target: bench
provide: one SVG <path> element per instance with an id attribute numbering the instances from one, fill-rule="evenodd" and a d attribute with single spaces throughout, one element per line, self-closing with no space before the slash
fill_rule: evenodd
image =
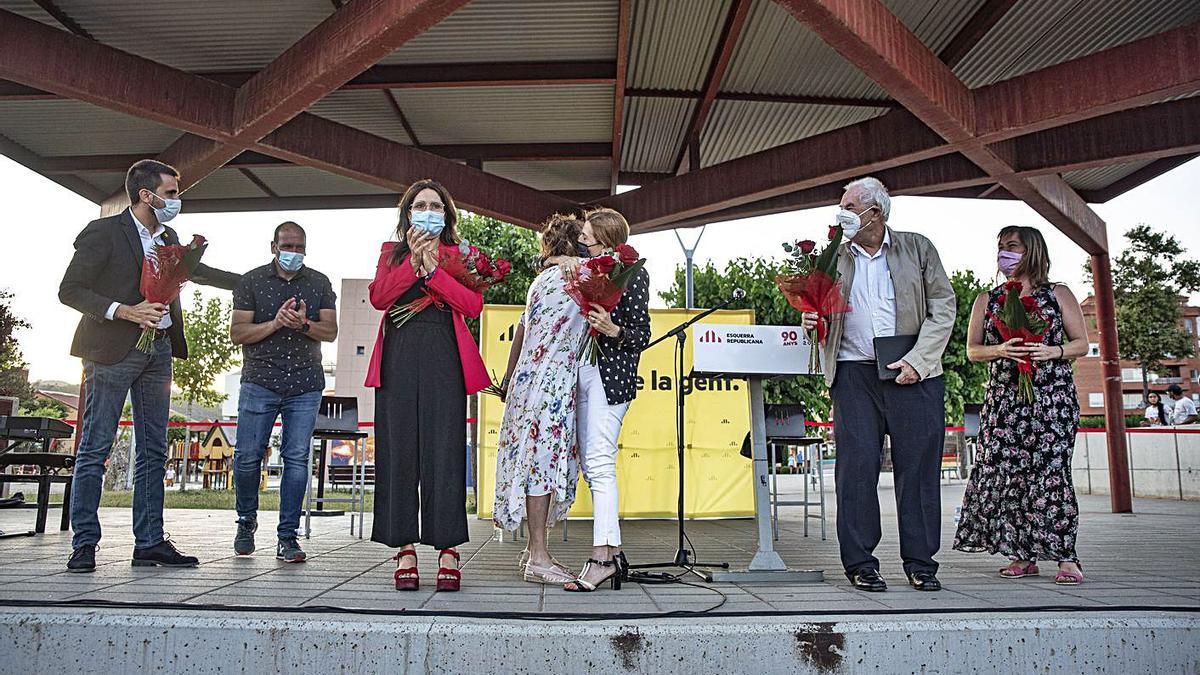
<path id="1" fill-rule="evenodd" d="M 37 509 L 35 528 L 35 533 L 44 533 L 49 507 L 61 507 L 60 530 L 65 531 L 69 529 L 70 521 L 70 503 L 75 457 L 69 454 L 40 452 L 9 452 L 0 456 L 0 483 L 36 483 L 38 487 L 36 506 L 30 505 L 20 505 L 20 507 Z M 53 483 L 64 484 L 64 494 L 61 502 L 50 503 L 50 490 Z M 35 473 L 11 473 L 4 470 L 19 467 L 35 467 Z"/>
<path id="2" fill-rule="evenodd" d="M 331 486 L 336 488 L 340 485 L 350 486 L 355 478 L 355 472 L 360 468 L 353 465 L 331 465 L 327 467 L 329 480 Z M 363 466 L 366 485 L 374 485 L 375 479 L 375 468 L 373 464 L 367 464 Z"/>

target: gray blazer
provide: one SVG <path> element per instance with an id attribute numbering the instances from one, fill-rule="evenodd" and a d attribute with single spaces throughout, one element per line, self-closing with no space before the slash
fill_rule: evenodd
<path id="1" fill-rule="evenodd" d="M 902 358 L 911 365 L 923 380 L 943 374 L 941 359 L 954 325 L 956 314 L 956 298 L 937 251 L 927 238 L 916 233 L 894 231 L 889 226 L 890 244 L 886 256 L 895 291 L 896 305 L 896 335 L 918 335 L 915 347 Z M 832 386 L 836 372 L 836 363 L 844 328 L 844 316 L 833 317 L 825 347 L 825 377 L 827 385 Z M 847 241 L 839 247 L 838 267 L 841 277 L 843 298 L 848 298 L 855 271 L 854 260 Z"/>

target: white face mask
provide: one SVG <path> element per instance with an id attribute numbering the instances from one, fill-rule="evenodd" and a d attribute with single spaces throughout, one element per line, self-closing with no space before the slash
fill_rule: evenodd
<path id="1" fill-rule="evenodd" d="M 853 239 L 862 228 L 861 216 L 871 209 L 876 207 L 872 206 L 858 214 L 842 208 L 835 217 L 836 224 L 842 227 L 844 237 L 848 240 Z"/>
<path id="2" fill-rule="evenodd" d="M 154 207 L 152 200 L 150 205 L 158 222 L 163 225 L 175 218 L 179 213 L 181 209 L 181 200 L 177 199 L 168 199 L 160 196 L 155 193 L 150 193 L 155 197 L 165 203 L 163 208 Z"/>

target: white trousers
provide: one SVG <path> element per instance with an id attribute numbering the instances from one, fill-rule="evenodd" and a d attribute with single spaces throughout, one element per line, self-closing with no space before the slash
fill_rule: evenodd
<path id="1" fill-rule="evenodd" d="M 593 546 L 619 546 L 621 542 L 618 491 L 616 477 L 617 444 L 622 422 L 630 404 L 609 405 L 598 368 L 592 365 L 582 365 L 578 372 L 577 421 L 578 449 L 585 479 L 590 488 L 593 505 Z"/>

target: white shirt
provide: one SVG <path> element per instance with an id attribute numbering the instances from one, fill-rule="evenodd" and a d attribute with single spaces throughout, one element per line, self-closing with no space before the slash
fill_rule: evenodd
<path id="1" fill-rule="evenodd" d="M 1158 406 L 1152 405 L 1145 408 L 1144 416 L 1146 420 L 1150 422 L 1152 426 L 1161 426 L 1167 422 L 1164 420 L 1160 420 L 1159 417 Z M 1166 416 L 1169 418 L 1171 413 L 1164 408 L 1164 412 L 1166 412 Z"/>
<path id="2" fill-rule="evenodd" d="M 1197 407 L 1191 398 L 1185 397 L 1176 401 L 1174 406 L 1170 414 L 1171 423 L 1175 425 L 1181 425 L 1186 423 L 1188 418 L 1197 415 Z"/>
<path id="3" fill-rule="evenodd" d="M 130 207 L 129 213 L 138 231 L 142 246 L 144 256 L 148 255 L 154 244 L 164 245 L 162 238 L 165 228 L 161 223 L 156 223 L 157 229 L 152 233 L 146 226 L 142 224 Z M 109 320 L 114 320 L 116 310 L 121 303 L 113 302 L 108 309 L 105 316 Z M 171 326 L 172 322 L 168 312 L 163 317 L 158 326 L 159 329 L 165 329 Z"/>
<path id="4" fill-rule="evenodd" d="M 896 318 L 895 290 L 887 260 L 886 253 L 890 245 L 890 234 L 885 230 L 884 239 L 878 251 L 872 256 L 856 243 L 849 244 L 855 268 L 848 299 L 851 310 L 844 315 L 842 339 L 837 357 L 838 361 L 873 361 L 875 357 L 873 338 L 895 336 Z"/>

